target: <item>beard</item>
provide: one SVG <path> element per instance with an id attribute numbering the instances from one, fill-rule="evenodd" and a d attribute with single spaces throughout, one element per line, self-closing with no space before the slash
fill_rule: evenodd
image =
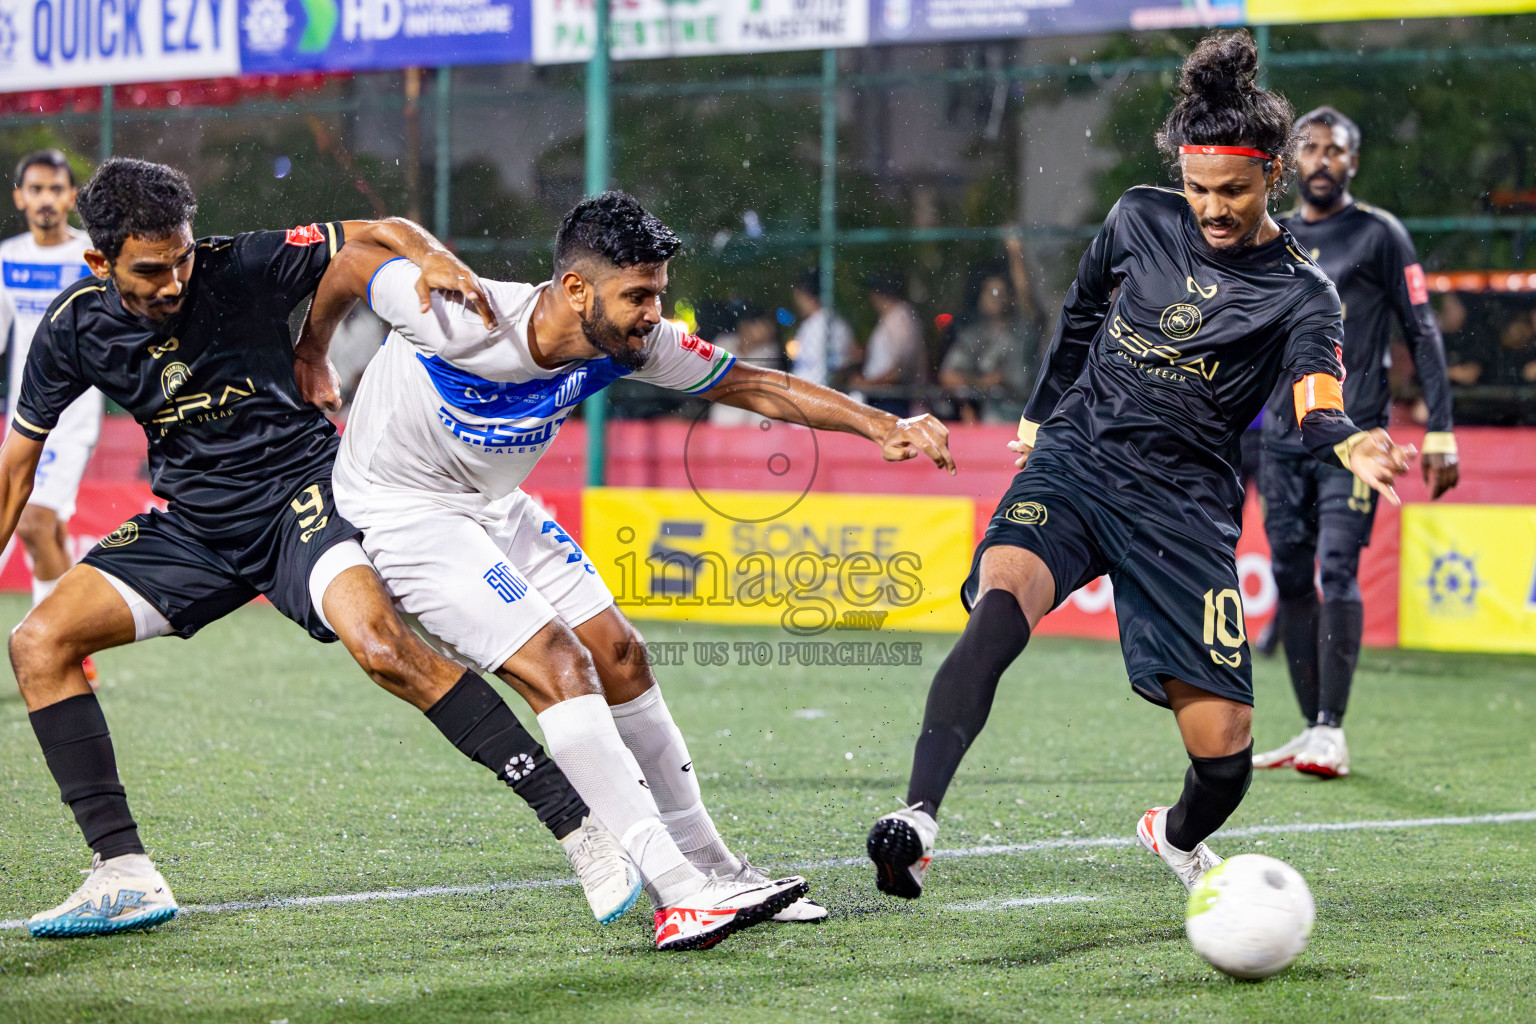
<path id="1" fill-rule="evenodd" d="M 627 344 L 630 333 L 606 317 L 601 297 L 595 297 L 591 316 L 581 318 L 580 324 L 582 333 L 586 341 L 621 367 L 630 371 L 636 371 L 644 367 L 647 361 L 645 349 L 633 349 Z"/>
<path id="2" fill-rule="evenodd" d="M 1347 188 L 1347 178 L 1344 182 L 1336 179 L 1326 171 L 1319 171 L 1303 182 L 1300 191 L 1302 199 L 1310 205 L 1322 209 L 1330 208 L 1341 198 Z"/>

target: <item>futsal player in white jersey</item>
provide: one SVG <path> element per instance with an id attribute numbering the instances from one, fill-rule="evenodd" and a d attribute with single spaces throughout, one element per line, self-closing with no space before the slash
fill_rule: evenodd
<path id="1" fill-rule="evenodd" d="M 566 418 L 584 398 L 623 376 L 816 427 L 862 434 L 880 445 L 888 461 L 924 456 L 953 472 L 945 428 L 929 416 L 903 421 L 808 381 L 748 366 L 659 316 L 669 260 L 682 246 L 673 233 L 622 192 L 583 201 L 566 216 L 555 239 L 554 280 L 537 285 L 484 281 L 499 326 L 493 330 L 453 298 L 435 294 L 429 310 L 421 309 L 413 264 L 361 246 L 341 253 L 318 291 L 296 355 L 312 368 L 306 395 L 335 400 L 325 351 L 332 331 L 356 298 L 364 298 L 393 328 L 359 384 L 333 477 L 338 509 L 365 532 L 364 547 L 400 606 L 457 658 L 499 674 L 537 711 L 550 754 L 639 866 L 655 906 L 657 945 L 709 945 L 730 931 L 767 919 L 813 920 L 825 916 L 797 878 L 771 882 L 727 849 L 705 808 L 687 747 L 643 658 L 625 657 L 641 640 L 584 554 L 553 518 L 519 488 Z M 772 899 L 748 908 L 721 879 L 773 892 Z"/>
<path id="2" fill-rule="evenodd" d="M 59 150 L 34 151 L 21 159 L 15 172 L 13 197 L 17 209 L 23 213 L 29 231 L 0 241 L 0 282 L 14 312 L 9 361 L 8 423 L 33 337 L 45 312 L 58 292 L 91 273 L 83 258 L 90 244 L 87 234 L 71 227 L 67 219 L 75 204 L 75 181 L 66 158 Z M 31 559 L 34 607 L 48 595 L 73 562 L 67 547 L 67 524 L 74 511 L 79 484 L 100 433 L 103 414 L 102 394 L 92 387 L 66 409 L 45 444 L 31 494 L 16 531 Z M 96 672 L 89 658 L 85 662 L 86 676 L 94 684 Z"/>

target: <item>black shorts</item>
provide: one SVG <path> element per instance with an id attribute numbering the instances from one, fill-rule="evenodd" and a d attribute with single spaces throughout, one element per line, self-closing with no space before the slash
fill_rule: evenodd
<path id="1" fill-rule="evenodd" d="M 1361 548 L 1369 544 L 1376 508 L 1376 492 L 1347 469 L 1326 464 L 1305 453 L 1277 452 L 1266 448 L 1261 462 L 1260 485 L 1264 503 L 1265 528 L 1272 547 L 1289 546 L 1315 550 L 1320 528 L 1324 526 L 1351 536 Z"/>
<path id="2" fill-rule="evenodd" d="M 1172 525 L 1122 507 L 1105 494 L 1105 488 L 1076 479 L 1058 460 L 1041 460 L 1037 452 L 1001 499 L 974 557 L 971 572 L 962 589 L 962 600 L 969 609 L 978 595 L 981 554 L 996 545 L 1021 547 L 1039 556 L 1053 575 L 1056 586 L 1053 609 L 1074 591 L 1105 573 L 1111 577 L 1126 672 L 1135 691 L 1154 704 L 1169 706 L 1163 683 L 1174 678 L 1242 704 L 1253 704 L 1252 673 L 1233 546 L 1218 535 L 1202 539 Z"/>
<path id="3" fill-rule="evenodd" d="M 169 620 L 175 635 L 184 638 L 261 595 L 322 643 L 336 641 L 337 635 L 324 625 L 310 598 L 309 578 L 317 558 L 333 545 L 362 536 L 361 532 L 336 512 L 329 476 L 299 489 L 278 513 L 254 520 L 233 538 L 210 539 L 194 531 L 174 512 L 153 511 L 133 517 L 92 549 L 81 561 L 124 582 Z"/>

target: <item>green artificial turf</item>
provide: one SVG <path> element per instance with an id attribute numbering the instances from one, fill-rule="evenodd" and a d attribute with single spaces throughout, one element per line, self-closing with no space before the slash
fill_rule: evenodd
<path id="1" fill-rule="evenodd" d="M 187 642 L 166 639 L 100 655 L 104 704 L 142 835 L 184 907 L 435 886 L 477 887 L 449 895 L 186 914 L 152 933 L 45 942 L 0 929 L 0 1021 L 478 1022 L 739 1021 L 1517 1021 L 1536 1013 L 1536 823 L 1379 827 L 1317 833 L 1262 831 L 1212 841 L 1219 853 L 1264 852 L 1290 861 L 1310 880 L 1319 916 L 1310 950 L 1286 973 L 1262 983 L 1236 983 L 1207 968 L 1183 939 L 1183 891 L 1160 863 L 1133 845 L 1091 845 L 1093 839 L 1129 840 L 1144 808 L 1176 799 L 1186 762 L 1171 717 L 1131 695 L 1114 645 L 1039 639 L 1014 669 L 941 814 L 940 849 L 1055 841 L 1053 847 L 936 860 L 925 897 L 911 904 L 879 895 L 861 853 L 869 822 L 899 802 L 928 682 L 953 637 L 884 636 L 921 642 L 923 666 L 894 668 L 670 667 L 659 670 L 673 712 L 688 737 L 708 803 L 726 838 L 764 868 L 803 870 L 834 917 L 822 926 L 760 926 L 702 954 L 655 954 L 646 905 L 611 927 L 597 927 L 574 887 L 513 888 L 504 883 L 565 879 L 564 857 L 511 792 L 457 754 L 419 714 L 372 685 L 339 648 L 316 645 L 268 607 L 249 607 Z M 1328 783 L 1285 772 L 1260 773 L 1229 829 L 1536 811 L 1536 660 L 1370 651 L 1364 656 L 1348 725 L 1355 775 Z M 74 888 L 89 857 L 45 769 L 18 695 L 0 696 L 0 918 L 15 920 L 54 904 Z M 1300 724 L 1279 663 L 1259 663 L 1256 732 L 1260 748 L 1287 740 Z M 774 631 L 655 625 L 651 640 L 780 641 Z M 0 621 L 15 622 L 25 604 L 5 598 Z M 1007 903 L 1058 896 L 1077 902 Z"/>

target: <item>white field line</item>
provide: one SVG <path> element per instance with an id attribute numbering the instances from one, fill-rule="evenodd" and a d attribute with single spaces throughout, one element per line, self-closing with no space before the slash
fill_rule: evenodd
<path id="1" fill-rule="evenodd" d="M 433 886 L 299 897 L 286 897 L 181 907 L 183 913 L 223 913 L 268 909 L 287 909 L 313 906 L 541 889 L 576 885 L 575 880 L 566 878 Z M 1364 820 L 1328 823 L 1298 823 L 1257 826 L 1219 831 L 1214 838 L 1224 840 L 1279 835 L 1398 830 L 1536 822 L 1536 810 L 1493 814 L 1407 819 Z M 1138 842 L 1133 836 L 1068 837 L 1013 844 L 988 845 L 935 851 L 935 859 L 956 859 L 1057 850 L 1131 847 Z M 785 871 L 800 872 L 865 864 L 865 857 L 826 859 L 784 866 Z M 25 919 L 0 920 L 0 930 L 13 930 L 25 927 Z M 1077 897 L 1051 897 L 1046 900 L 1071 901 Z M 1015 905 L 1029 905 L 1028 900 Z"/>
<path id="2" fill-rule="evenodd" d="M 980 912 L 1034 906 L 1097 902 L 1100 897 L 1085 895 L 1059 895 L 1055 896 L 1009 898 L 995 898 L 978 901 L 966 902 L 943 905 L 944 910 L 960 912 Z"/>

